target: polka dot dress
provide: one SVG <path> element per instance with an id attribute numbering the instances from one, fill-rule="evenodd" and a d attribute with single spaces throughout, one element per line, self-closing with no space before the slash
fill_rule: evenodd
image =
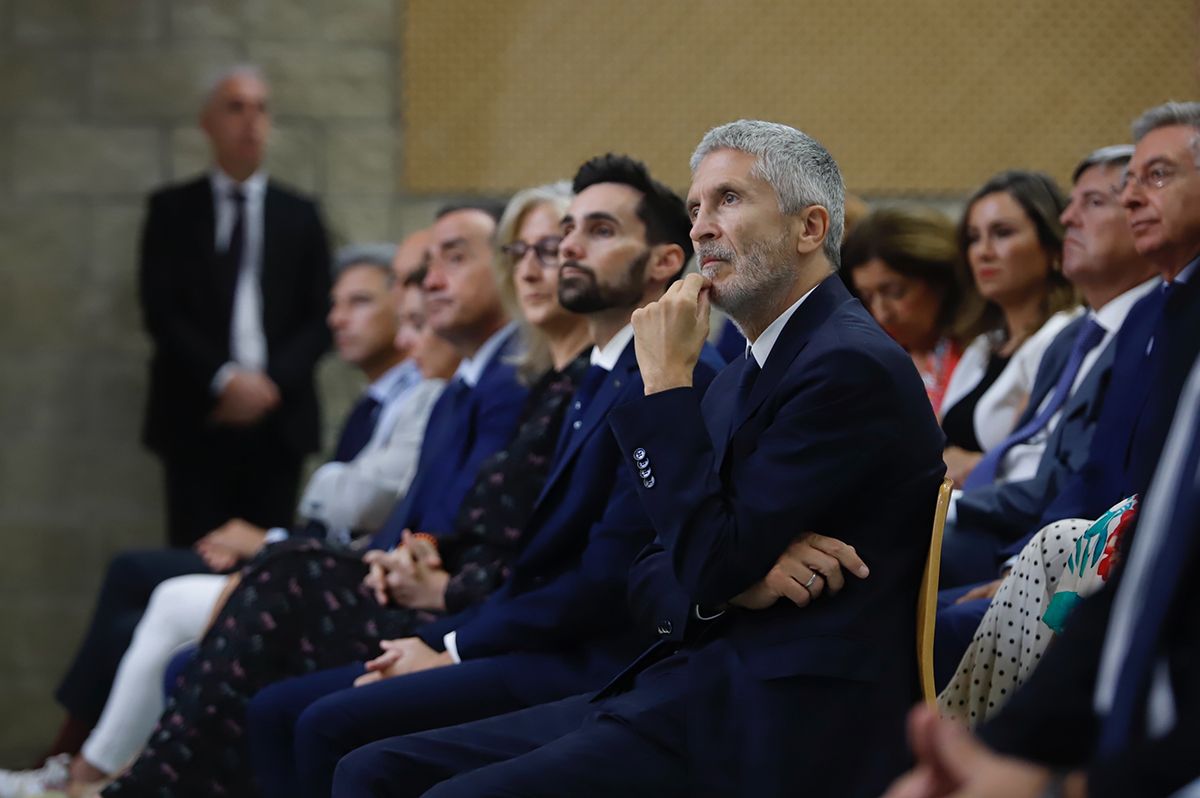
<path id="1" fill-rule="evenodd" d="M 939 710 L 945 716 L 958 718 L 973 727 L 990 717 L 1029 676 L 1039 661 L 1054 632 L 1042 623 L 1042 616 L 1074 550 L 1076 542 L 1094 522 L 1080 519 L 1068 519 L 1052 523 L 1040 530 L 1022 550 L 1012 570 L 1001 584 L 952 680 L 938 698 Z"/>

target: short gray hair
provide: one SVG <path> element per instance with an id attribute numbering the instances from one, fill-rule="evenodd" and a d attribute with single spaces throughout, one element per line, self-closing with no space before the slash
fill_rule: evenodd
<path id="1" fill-rule="evenodd" d="M 332 275 L 334 283 L 349 269 L 360 266 L 369 266 L 380 270 L 386 275 L 386 286 L 391 287 L 395 280 L 395 274 L 392 268 L 392 264 L 396 251 L 396 245 L 389 243 L 361 243 L 343 246 L 337 251 L 334 261 Z"/>
<path id="2" fill-rule="evenodd" d="M 269 82 L 260 66 L 250 63 L 241 63 L 222 69 L 211 76 L 205 85 L 203 97 L 203 107 L 207 108 L 214 98 L 222 85 L 231 78 L 238 77 L 247 77 L 255 79 L 269 87 Z"/>
<path id="3" fill-rule="evenodd" d="M 706 155 L 718 149 L 732 149 L 753 155 L 757 158 L 752 173 L 768 182 L 776 192 L 781 212 L 787 215 L 797 214 L 807 207 L 819 204 L 829 213 L 829 227 L 822 247 L 833 270 L 840 266 L 840 249 L 844 226 L 845 187 L 839 168 L 831 155 L 819 142 L 797 129 L 778 123 L 742 119 L 712 129 L 704 136 L 691 157 L 690 164 L 693 175 Z"/>
<path id="4" fill-rule="evenodd" d="M 1125 166 L 1131 159 L 1134 152 L 1134 146 L 1126 144 L 1120 144 L 1099 148 L 1090 153 L 1077 164 L 1072 173 L 1072 182 L 1076 184 L 1083 172 L 1094 166 L 1110 167 L 1115 166 Z"/>
<path id="5" fill-rule="evenodd" d="M 1200 168 L 1200 102 L 1181 102 L 1171 101 L 1147 110 L 1136 119 L 1131 125 L 1134 141 L 1138 142 L 1151 131 L 1161 128 L 1173 126 L 1187 126 L 1192 128 L 1195 133 L 1190 143 L 1196 167 Z"/>

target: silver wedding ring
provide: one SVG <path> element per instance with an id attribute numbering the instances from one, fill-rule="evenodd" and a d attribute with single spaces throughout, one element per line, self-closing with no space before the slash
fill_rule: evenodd
<path id="1" fill-rule="evenodd" d="M 814 571 L 805 583 L 803 583 L 803 587 L 807 589 L 811 587 L 816 580 L 820 576 L 819 572 Z"/>

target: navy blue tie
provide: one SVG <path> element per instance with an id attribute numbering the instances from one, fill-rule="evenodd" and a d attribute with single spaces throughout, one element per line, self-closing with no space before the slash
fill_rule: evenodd
<path id="1" fill-rule="evenodd" d="M 732 424 L 736 425 L 746 411 L 754 385 L 761 371 L 757 361 L 751 353 L 747 353 L 737 385 L 733 409 Z M 733 428 L 729 431 L 732 435 Z"/>
<path id="2" fill-rule="evenodd" d="M 997 472 L 1004 457 L 1013 447 L 1028 440 L 1044 429 L 1068 398 L 1083 361 L 1089 352 L 1097 346 L 1104 337 L 1105 329 L 1093 318 L 1088 318 L 1079 331 L 1059 379 L 1049 400 L 1035 417 L 1012 433 L 1003 441 L 988 452 L 975 467 L 964 483 L 964 489 L 968 491 L 995 481 Z"/>
<path id="3" fill-rule="evenodd" d="M 369 394 L 364 394 L 354 406 L 343 425 L 333 459 L 337 462 L 349 462 L 355 458 L 371 439 L 379 416 L 380 402 Z"/>

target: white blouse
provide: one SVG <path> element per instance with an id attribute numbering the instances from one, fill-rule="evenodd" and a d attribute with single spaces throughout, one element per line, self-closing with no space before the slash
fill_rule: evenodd
<path id="1" fill-rule="evenodd" d="M 1039 330 L 1020 345 L 996 380 L 981 396 L 974 410 L 973 419 L 977 439 L 985 452 L 1002 442 L 1012 431 L 1030 395 L 1043 353 L 1062 329 L 1084 311 L 1081 307 L 1059 312 L 1050 317 Z M 999 342 L 1000 332 L 981 334 L 965 349 L 947 387 L 941 410 L 941 416 L 975 389 L 983 377 L 993 349 Z M 1032 468 L 1027 474 L 1006 473 L 1008 479 L 1030 478 L 1036 469 L 1036 462 L 1031 462 Z"/>

